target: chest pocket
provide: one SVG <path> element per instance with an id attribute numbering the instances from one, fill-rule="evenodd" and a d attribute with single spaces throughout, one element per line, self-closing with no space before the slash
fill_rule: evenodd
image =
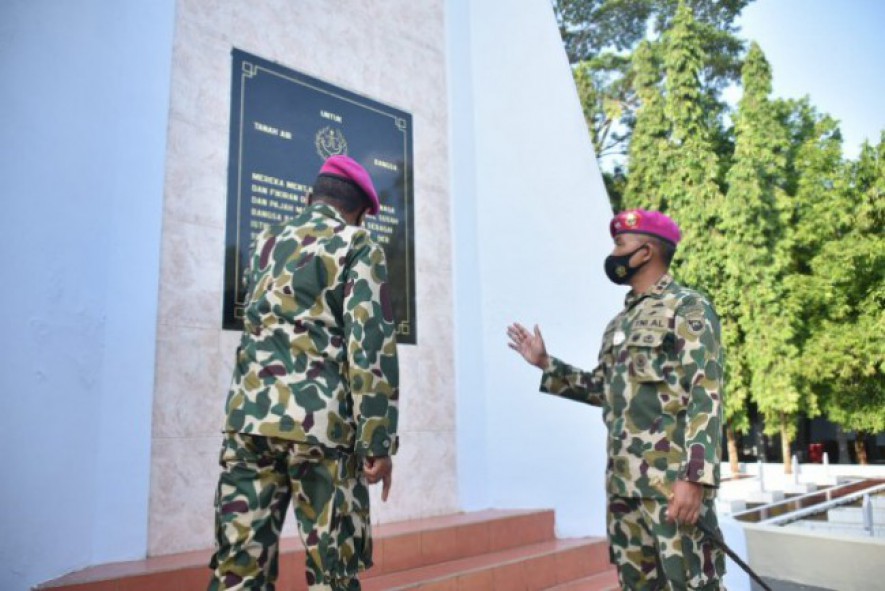
<path id="1" fill-rule="evenodd" d="M 626 344 L 629 355 L 629 375 L 634 381 L 644 383 L 661 382 L 666 379 L 664 369 L 667 357 L 664 348 L 664 342 L 668 331 L 659 329 L 638 329 L 631 333 L 629 340 Z"/>

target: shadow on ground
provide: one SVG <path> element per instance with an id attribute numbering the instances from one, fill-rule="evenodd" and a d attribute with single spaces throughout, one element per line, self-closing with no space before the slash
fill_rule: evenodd
<path id="1" fill-rule="evenodd" d="M 773 591 L 836 591 L 838 590 L 812 586 L 785 581 L 781 581 L 766 577 L 762 577 Z M 763 591 L 763 588 L 754 582 L 752 583 L 752 591 Z"/>

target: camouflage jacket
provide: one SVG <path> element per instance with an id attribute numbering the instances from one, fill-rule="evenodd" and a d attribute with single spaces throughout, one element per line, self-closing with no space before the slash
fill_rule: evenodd
<path id="1" fill-rule="evenodd" d="M 247 276 L 250 287 L 242 335 L 226 405 L 226 431 L 259 434 L 319 445 L 369 456 L 390 456 L 397 450 L 398 390 L 398 365 L 394 319 L 390 303 L 385 255 L 365 229 L 349 225 L 332 206 L 315 202 L 287 224 L 267 227 L 256 239 Z"/>
<path id="2" fill-rule="evenodd" d="M 677 478 L 707 485 L 706 497 L 712 497 L 719 482 L 723 381 L 723 362 L 721 349 L 719 320 L 710 302 L 698 293 L 678 285 L 666 274 L 646 294 L 628 294 L 624 308 L 608 325 L 604 334 L 598 365 L 592 372 L 586 372 L 552 357 L 542 376 L 541 391 L 602 407 L 608 434 L 607 491 L 613 495 L 665 499 Z"/>

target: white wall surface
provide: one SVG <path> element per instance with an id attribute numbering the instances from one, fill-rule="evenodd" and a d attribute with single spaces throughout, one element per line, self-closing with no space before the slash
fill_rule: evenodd
<path id="1" fill-rule="evenodd" d="M 449 144 L 451 171 L 453 233 L 455 340 L 455 371 L 457 399 L 458 493 L 462 509 L 472 510 L 490 507 L 490 484 L 486 477 L 488 469 L 487 407 L 482 339 L 483 330 L 482 281 L 478 257 L 479 245 L 476 198 L 476 166 L 474 108 L 471 57 L 471 21 L 470 2 L 461 0 L 447 0 L 446 11 L 447 58 L 449 82 L 448 94 L 450 119 Z"/>
<path id="2" fill-rule="evenodd" d="M 457 512 L 455 393 L 453 365 L 452 277 L 444 0 L 263 0 L 259 3 L 248 0 L 178 0 L 174 41 L 158 316 L 158 339 L 153 422 L 148 554 L 164 554 L 211 547 L 224 405 L 240 333 L 221 329 L 230 103 L 231 50 L 233 46 L 413 114 L 415 250 L 417 345 L 400 345 L 400 450 L 395 459 L 395 482 L 388 503 L 381 504 L 378 487 L 372 487 L 372 520 L 382 523 Z M 284 534 L 296 536 L 295 519 L 288 518 Z"/>
<path id="3" fill-rule="evenodd" d="M 604 323 L 618 308 L 623 294 L 605 281 L 600 264 L 609 247 L 607 202 L 547 0 L 446 1 L 446 41 L 442 41 L 442 2 L 352 3 L 332 20 L 335 35 L 314 25 L 328 15 L 325 2 L 303 2 L 294 13 L 276 12 L 279 28 L 271 34 L 262 15 L 239 2 L 208 12 L 200 1 L 178 3 L 179 61 L 170 69 L 176 2 L 14 0 L 0 3 L 0 151 L 3 204 L 0 231 L 5 277 L 0 303 L 6 312 L 0 388 L 6 408 L 0 419 L 7 476 L 0 491 L 0 579 L 4 590 L 16 591 L 87 565 L 141 557 L 146 552 L 155 356 L 166 356 L 157 391 L 170 403 L 154 409 L 165 422 L 154 426 L 156 488 L 189 493 L 174 505 L 154 500 L 152 552 L 173 551 L 176 535 L 185 548 L 210 544 L 211 504 L 221 407 L 234 339 L 219 332 L 213 294 L 222 281 L 195 262 L 220 254 L 220 242 L 200 240 L 222 229 L 230 48 L 234 44 L 413 112 L 415 129 L 419 346 L 404 349 L 404 450 L 392 502 L 379 513 L 382 521 L 455 510 L 453 434 L 457 430 L 459 508 L 554 507 L 560 535 L 603 534 L 604 433 L 598 410 L 537 394 L 538 374 L 505 347 L 504 329 L 511 320 L 542 323 L 551 351 L 577 364 L 592 365 Z M 168 158 L 178 166 L 167 180 L 165 255 L 197 273 L 195 282 L 167 291 L 165 312 L 157 304 L 167 124 L 171 132 Z M 178 389 L 171 358 L 183 349 L 202 361 L 205 390 Z M 180 321 L 190 302 L 209 302 L 209 313 Z M 451 413 L 453 349 L 457 354 L 457 417 Z M 181 507 L 197 516 L 190 530 L 173 514 Z M 457 304 L 453 347 L 450 278 L 454 275 Z M 170 75 L 181 83 L 169 112 Z M 449 223 L 450 181 L 454 225 Z M 287 35 L 296 26 L 308 37 Z"/>
<path id="4" fill-rule="evenodd" d="M 91 564 L 141 557 L 146 548 L 151 408 L 155 343 L 160 225 L 174 2 L 125 0 L 19 0 L 0 2 L 0 172 L 3 210 L 0 216 L 0 251 L 4 260 L 0 305 L 4 312 L 0 390 L 4 408 L 0 416 L 0 453 L 4 462 L 0 501 L 0 587 L 6 591 L 22 591 L 37 583 Z"/>
<path id="5" fill-rule="evenodd" d="M 514 319 L 528 325 L 540 323 L 551 353 L 592 370 L 605 324 L 621 308 L 624 292 L 608 283 L 601 266 L 612 245 L 607 230 L 611 212 L 549 1 L 521 0 L 474 2 L 450 0 L 447 5 L 449 52 L 455 275 L 459 483 L 462 507 L 468 510 L 486 507 L 555 507 L 559 535 L 605 534 L 605 433 L 600 410 L 538 393 L 540 373 L 506 347 L 505 327 Z"/>

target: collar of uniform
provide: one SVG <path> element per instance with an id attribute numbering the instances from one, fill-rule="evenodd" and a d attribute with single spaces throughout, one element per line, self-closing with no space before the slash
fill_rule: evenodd
<path id="1" fill-rule="evenodd" d="M 346 224 L 346 221 L 340 212 L 332 206 L 326 203 L 318 202 L 314 202 L 305 209 L 312 216 L 317 215 L 321 215 L 325 217 L 330 217 L 343 224 Z"/>
<path id="2" fill-rule="evenodd" d="M 650 289 L 640 294 L 636 294 L 631 290 L 627 295 L 625 299 L 625 307 L 629 308 L 646 297 L 660 297 L 670 286 L 673 282 L 673 278 L 669 273 L 665 273 Z"/>

